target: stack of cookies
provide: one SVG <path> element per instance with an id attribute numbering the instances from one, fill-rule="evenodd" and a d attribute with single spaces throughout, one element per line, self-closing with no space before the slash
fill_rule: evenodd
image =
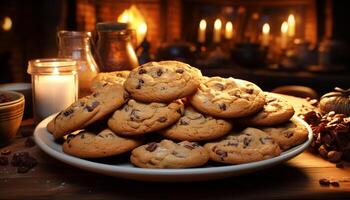
<path id="1" fill-rule="evenodd" d="M 252 162 L 270 158 L 280 155 L 282 151 L 304 142 L 307 138 L 307 130 L 303 125 L 291 120 L 294 110 L 292 106 L 275 94 L 264 92 L 256 85 L 248 81 L 232 78 L 210 77 L 204 77 L 199 70 L 184 63 L 175 61 L 149 62 L 131 71 L 100 73 L 95 79 L 92 88 L 92 94 L 79 100 L 61 112 L 48 124 L 47 129 L 57 139 L 65 138 L 63 145 L 63 151 L 70 155 L 82 158 L 99 158 L 118 155 L 131 152 L 130 161 L 136 166 L 144 168 L 181 168 L 198 167 L 206 164 L 210 160 L 216 162 L 230 164 L 238 164 Z"/>

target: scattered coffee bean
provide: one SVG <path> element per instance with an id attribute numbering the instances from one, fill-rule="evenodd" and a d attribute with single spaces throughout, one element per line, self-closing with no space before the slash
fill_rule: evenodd
<path id="1" fill-rule="evenodd" d="M 9 155 L 11 152 L 11 150 L 7 148 L 8 149 L 3 149 L 1 152 L 2 155 Z"/>
<path id="2" fill-rule="evenodd" d="M 31 138 L 33 137 L 28 137 L 25 142 L 25 147 L 31 147 L 35 146 L 35 141 Z"/>
<path id="3" fill-rule="evenodd" d="M 323 186 L 329 186 L 330 185 L 330 181 L 328 179 L 324 178 L 320 179 L 319 180 L 319 184 Z"/>
<path id="4" fill-rule="evenodd" d="M 158 144 L 154 142 L 151 143 L 150 142 L 146 148 L 147 151 L 151 152 L 155 151 L 158 146 Z"/>
<path id="5" fill-rule="evenodd" d="M 8 157 L 2 156 L 0 156 L 0 165 L 3 166 L 10 164 L 9 163 Z"/>
<path id="6" fill-rule="evenodd" d="M 342 152 L 336 151 L 330 151 L 329 153 L 328 151 L 327 157 L 330 162 L 336 163 L 341 161 L 342 156 Z"/>
<path id="7" fill-rule="evenodd" d="M 340 186 L 339 181 L 330 181 L 330 184 L 335 187 L 339 187 Z"/>
<path id="8" fill-rule="evenodd" d="M 17 173 L 27 173 L 31 168 L 24 166 L 19 167 L 17 169 Z"/>
<path id="9" fill-rule="evenodd" d="M 37 165 L 37 160 L 35 158 L 30 156 L 28 152 L 18 152 L 14 154 L 11 162 L 12 166 L 19 167 L 25 167 L 32 168 Z"/>

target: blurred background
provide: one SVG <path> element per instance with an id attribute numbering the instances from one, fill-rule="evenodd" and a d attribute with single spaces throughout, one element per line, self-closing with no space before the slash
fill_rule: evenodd
<path id="1" fill-rule="evenodd" d="M 95 31 L 96 22 L 113 21 L 141 22 L 143 35 L 135 48 L 138 55 L 140 63 L 151 60 L 175 59 L 187 62 L 201 69 L 205 75 L 241 78 L 253 81 L 267 91 L 283 85 L 303 85 L 314 89 L 319 93 L 324 93 L 332 89 L 336 86 L 346 88 L 350 79 L 350 58 L 349 54 L 350 34 L 348 23 L 350 16 L 349 8 L 342 1 L 324 0 L 141 0 L 0 0 L 0 83 L 17 82 L 30 82 L 30 76 L 26 73 L 28 60 L 38 58 L 57 57 L 58 50 L 57 43 L 57 31 L 62 30 Z M 147 45 L 139 45 L 146 40 Z"/>

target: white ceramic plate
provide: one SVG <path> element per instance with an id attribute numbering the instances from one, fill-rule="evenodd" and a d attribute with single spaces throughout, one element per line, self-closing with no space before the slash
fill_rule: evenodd
<path id="1" fill-rule="evenodd" d="M 288 160 L 296 156 L 304 151 L 308 147 L 312 140 L 312 131 L 306 122 L 297 117 L 293 117 L 308 129 L 308 140 L 303 143 L 284 152 L 279 156 L 270 159 L 244 164 L 224 166 L 212 166 L 208 165 L 200 168 L 178 169 L 144 169 L 135 167 L 126 159 L 123 161 L 114 161 L 113 159 L 96 161 L 97 160 L 86 160 L 71 156 L 63 153 L 61 144 L 55 142 L 51 134 L 47 131 L 46 126 L 48 123 L 54 116 L 54 114 L 41 122 L 36 128 L 34 132 L 34 137 L 37 144 L 42 150 L 51 156 L 63 162 L 76 167 L 89 171 L 102 174 L 129 179 L 149 181 L 193 181 L 217 179 L 227 177 L 240 175 L 264 169 L 278 164 Z"/>

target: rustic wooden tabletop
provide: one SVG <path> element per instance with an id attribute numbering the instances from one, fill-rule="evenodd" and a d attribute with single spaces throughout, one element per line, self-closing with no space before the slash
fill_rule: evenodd
<path id="1" fill-rule="evenodd" d="M 344 163 L 344 168 L 337 168 L 334 164 L 308 152 L 303 153 L 288 162 L 271 168 L 246 175 L 213 181 L 203 182 L 171 183 L 160 183 L 140 182 L 120 179 L 92 173 L 72 167 L 50 157 L 40 150 L 37 146 L 28 147 L 24 143 L 33 132 L 34 126 L 30 120 L 25 120 L 22 124 L 17 137 L 11 145 L 0 148 L 0 152 L 7 148 L 12 152 L 7 156 L 11 162 L 14 152 L 28 152 L 37 159 L 38 165 L 26 173 L 18 173 L 16 168 L 11 165 L 0 166 L 0 199 L 98 199 L 218 199 L 330 199 L 350 199 L 350 163 Z M 339 181 L 339 186 L 321 186 L 318 181 L 323 178 Z"/>

